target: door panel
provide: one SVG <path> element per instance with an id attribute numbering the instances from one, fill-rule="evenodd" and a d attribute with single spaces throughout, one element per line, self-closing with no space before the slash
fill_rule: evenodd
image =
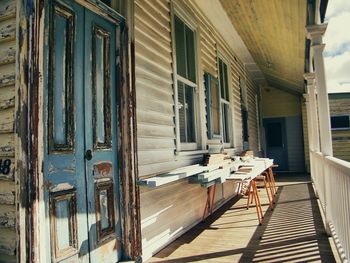
<path id="1" fill-rule="evenodd" d="M 285 118 L 271 118 L 269 119 L 264 119 L 265 136 L 266 142 L 266 153 L 268 158 L 274 159 L 274 163 L 280 165 L 276 170 L 284 171 L 288 171 L 288 162 L 287 145 L 285 125 Z"/>
<path id="2" fill-rule="evenodd" d="M 47 139 L 44 160 L 44 181 L 47 191 L 45 191 L 47 227 L 48 238 L 47 240 L 48 248 L 51 248 L 51 256 L 48 252 L 46 262 L 54 262 L 73 261 L 88 262 L 88 238 L 86 214 L 86 193 L 84 159 L 84 136 L 83 129 L 78 129 L 84 125 L 83 105 L 83 83 L 81 78 L 84 69 L 80 66 L 84 63 L 83 51 L 79 48 L 83 45 L 83 38 L 84 32 L 80 30 L 84 25 L 84 9 L 78 4 L 63 2 L 52 2 L 48 5 L 50 10 L 49 25 L 49 41 L 45 50 L 48 72 L 45 79 L 46 87 L 44 94 L 47 99 L 44 102 L 47 127 L 44 131 L 44 135 Z"/>
<path id="3" fill-rule="evenodd" d="M 45 83 L 44 100 L 45 135 L 44 174 L 46 217 L 47 244 L 51 251 L 46 258 L 46 262 L 116 262 L 121 258 L 120 235 L 119 203 L 117 157 L 116 78 L 116 38 L 117 26 L 80 6 L 73 1 L 50 1 L 47 20 L 49 24 L 48 34 L 49 38 L 44 53 L 47 72 L 44 78 Z"/>
<path id="4" fill-rule="evenodd" d="M 104 19 L 96 15 L 89 11 L 86 11 L 85 28 L 85 56 L 86 60 L 85 65 L 85 131 L 86 137 L 85 144 L 86 150 L 91 150 L 91 159 L 86 159 L 86 168 L 88 200 L 88 220 L 90 232 L 90 238 L 91 258 L 92 262 L 115 262 L 121 257 L 120 252 L 120 235 L 121 237 L 119 214 L 119 203 L 117 166 L 116 123 L 117 125 L 116 112 L 116 74 L 114 74 L 116 70 L 116 26 Z"/>

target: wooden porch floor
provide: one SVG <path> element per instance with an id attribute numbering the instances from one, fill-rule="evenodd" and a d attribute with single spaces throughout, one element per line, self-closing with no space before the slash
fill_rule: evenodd
<path id="1" fill-rule="evenodd" d="M 234 199 L 230 201 L 203 222 L 196 226 L 162 250 L 147 262 L 235 262 L 335 262 L 329 241 L 325 231 L 315 195 L 309 177 L 297 175 L 279 175 L 277 179 L 279 187 L 276 206 L 273 210 L 268 209 L 268 202 L 266 193 L 264 189 L 260 189 L 259 194 L 263 205 L 264 217 L 262 226 L 258 226 L 255 207 L 252 207 L 248 210 L 243 207 L 246 202 L 246 198 Z"/>

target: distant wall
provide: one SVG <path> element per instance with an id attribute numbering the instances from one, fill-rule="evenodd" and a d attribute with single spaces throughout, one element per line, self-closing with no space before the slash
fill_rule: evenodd
<path id="1" fill-rule="evenodd" d="M 350 161 L 350 129 L 346 130 L 332 130 L 333 156 L 346 161 Z M 341 94 L 329 94 L 330 116 L 343 115 L 350 115 L 350 93 Z"/>
<path id="2" fill-rule="evenodd" d="M 303 125 L 302 110 L 301 97 L 278 89 L 268 86 L 266 87 L 262 87 L 262 118 L 285 118 L 286 128 L 288 163 L 289 171 L 294 171 L 301 172 L 305 171 L 305 162 Z"/>
<path id="3" fill-rule="evenodd" d="M 263 118 L 281 117 L 296 116 L 301 116 L 301 108 L 300 97 L 283 91 L 277 89 L 272 87 L 263 87 L 262 90 L 263 103 L 262 101 L 263 109 Z"/>

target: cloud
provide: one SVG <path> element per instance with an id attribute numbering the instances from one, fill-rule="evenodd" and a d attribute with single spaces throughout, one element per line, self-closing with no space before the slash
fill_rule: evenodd
<path id="1" fill-rule="evenodd" d="M 334 56 L 325 57 L 325 66 L 327 82 L 328 92 L 350 92 L 350 50 L 340 55 Z"/>
<path id="2" fill-rule="evenodd" d="M 325 53 L 326 56 L 333 56 L 350 50 L 350 35 L 348 32 L 348 28 L 350 24 L 350 6 L 348 11 L 332 17 L 328 22 L 328 26 L 325 35 L 324 40 L 326 44 Z"/>
<path id="3" fill-rule="evenodd" d="M 328 20 L 332 19 L 332 18 L 350 10 L 350 1 L 348 0 L 332 0 L 328 2 L 328 4 L 326 14 L 326 20 Z"/>
<path id="4" fill-rule="evenodd" d="M 328 25 L 324 38 L 324 42 L 326 45 L 324 53 L 325 59 L 325 65 L 327 84 L 328 92 L 350 92 L 350 36 L 348 28 L 350 24 L 350 0 L 333 0 L 328 3 L 326 18 Z"/>

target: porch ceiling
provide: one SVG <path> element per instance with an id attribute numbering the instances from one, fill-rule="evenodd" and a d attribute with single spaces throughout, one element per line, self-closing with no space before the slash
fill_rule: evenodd
<path id="1" fill-rule="evenodd" d="M 305 36 L 306 10 L 307 0 L 224 0 L 220 0 L 221 3 L 233 25 L 244 42 L 255 61 L 265 76 L 267 83 L 272 86 L 281 89 L 299 93 L 303 93 L 305 53 Z"/>

